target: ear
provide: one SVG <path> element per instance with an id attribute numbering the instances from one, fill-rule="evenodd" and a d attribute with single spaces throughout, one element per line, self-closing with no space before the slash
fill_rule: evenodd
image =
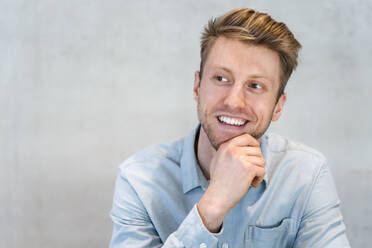
<path id="1" fill-rule="evenodd" d="M 194 86 L 193 90 L 194 98 L 197 102 L 199 94 L 200 82 L 200 72 L 198 71 L 197 70 L 194 74 Z"/>
<path id="2" fill-rule="evenodd" d="M 278 100 L 275 106 L 272 117 L 272 121 L 275 121 L 279 119 L 283 111 L 283 109 L 287 99 L 287 97 L 285 93 L 283 93 Z"/>

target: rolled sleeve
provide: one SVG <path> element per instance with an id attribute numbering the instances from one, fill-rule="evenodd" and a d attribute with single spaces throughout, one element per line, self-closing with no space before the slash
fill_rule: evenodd
<path id="1" fill-rule="evenodd" d="M 118 176 L 116 183 L 114 197 L 113 207 L 110 214 L 114 224 L 113 232 L 110 244 L 110 248 L 134 247 L 138 248 L 143 247 L 162 247 L 166 248 L 189 247 L 203 247 L 201 248 L 217 247 L 218 240 L 215 234 L 208 231 L 204 225 L 198 213 L 196 203 L 180 225 L 174 232 L 170 234 L 163 244 L 146 210 L 135 191 L 127 180 L 121 176 Z"/>
<path id="2" fill-rule="evenodd" d="M 216 236 L 212 233 L 205 227 L 199 214 L 197 210 L 196 203 L 194 206 L 177 230 L 173 235 L 185 245 L 185 247 L 217 247 L 218 240 Z"/>

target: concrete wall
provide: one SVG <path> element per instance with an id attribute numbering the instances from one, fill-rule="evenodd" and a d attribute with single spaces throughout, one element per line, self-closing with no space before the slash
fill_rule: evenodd
<path id="1" fill-rule="evenodd" d="M 273 126 L 271 130 L 314 147 L 327 155 L 337 184 L 349 238 L 354 247 L 365 247 L 372 242 L 372 208 L 368 206 L 372 198 L 371 141 L 372 101 L 369 95 L 372 91 L 370 79 L 372 50 L 372 6 L 371 1 L 344 0 L 284 1 L 174 1 L 66 0 L 62 1 L 30 0 L 0 0 L 0 247 L 15 248 L 104 247 L 108 245 L 112 229 L 109 213 L 117 167 L 127 156 L 147 145 L 159 141 L 170 141 L 187 134 L 197 123 L 195 105 L 192 96 L 193 73 L 199 66 L 199 35 L 203 26 L 211 16 L 217 16 L 235 7 L 251 7 L 268 12 L 276 19 L 286 22 L 303 45 L 299 66 L 288 86 L 288 100 L 283 118 Z"/>

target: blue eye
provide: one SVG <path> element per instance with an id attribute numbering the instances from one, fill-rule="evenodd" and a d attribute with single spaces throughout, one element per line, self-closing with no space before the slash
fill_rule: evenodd
<path id="1" fill-rule="evenodd" d="M 227 82 L 228 81 L 225 77 L 221 76 L 216 76 L 216 79 L 221 82 Z"/>

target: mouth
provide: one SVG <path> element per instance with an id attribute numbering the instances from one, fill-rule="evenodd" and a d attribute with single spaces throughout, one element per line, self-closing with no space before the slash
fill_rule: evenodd
<path id="1" fill-rule="evenodd" d="M 232 117 L 223 115 L 219 115 L 221 116 L 217 116 L 217 120 L 222 124 L 233 127 L 242 127 L 249 122 L 248 121 L 248 120 L 236 117 Z"/>

